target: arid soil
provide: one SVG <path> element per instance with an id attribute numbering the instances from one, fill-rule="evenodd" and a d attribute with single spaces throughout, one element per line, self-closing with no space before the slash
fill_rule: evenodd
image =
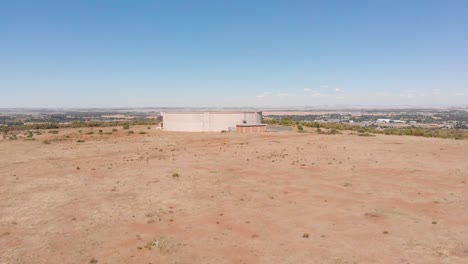
<path id="1" fill-rule="evenodd" d="M 106 134 L 112 128 L 101 128 L 104 134 L 85 134 L 92 129 L 63 129 L 56 134 L 35 135 L 36 141 L 0 139 L 0 263 L 218 263 L 468 263 L 468 141 L 392 136 L 361 137 L 349 134 L 335 135 L 289 132 L 269 132 L 261 134 L 212 133 L 181 133 L 161 131 L 144 127 L 132 127 L 133 135 L 119 127 L 117 132 Z"/>

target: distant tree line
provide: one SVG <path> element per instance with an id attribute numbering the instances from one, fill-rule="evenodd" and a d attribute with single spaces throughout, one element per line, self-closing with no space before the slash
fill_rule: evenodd
<path id="1" fill-rule="evenodd" d="M 18 125 L 0 126 L 0 132 L 6 133 L 10 131 L 21 130 L 32 130 L 49 129 L 72 128 L 102 127 L 126 126 L 141 125 L 156 125 L 161 122 L 161 118 L 156 119 L 143 119 L 127 121 L 102 121 L 78 122 L 74 122 L 66 124 L 60 123 L 48 123 L 28 124 Z"/>
<path id="2" fill-rule="evenodd" d="M 303 122 L 293 120 L 289 118 L 283 118 L 279 119 L 267 119 L 263 121 L 268 124 L 298 127 L 298 131 L 302 132 L 304 127 L 317 128 L 321 133 L 321 129 L 329 129 L 332 131 L 338 131 L 342 130 L 355 131 L 361 135 L 368 134 L 402 135 L 429 137 L 439 138 L 458 139 L 468 139 L 468 130 L 460 129 L 451 129 L 429 128 L 410 127 L 402 128 L 381 128 L 374 126 L 362 126 L 354 124 L 336 123 Z"/>

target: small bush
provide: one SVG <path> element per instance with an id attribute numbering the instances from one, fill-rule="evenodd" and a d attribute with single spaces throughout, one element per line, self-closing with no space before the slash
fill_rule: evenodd
<path id="1" fill-rule="evenodd" d="M 126 133 L 130 134 L 134 134 L 134 132 L 135 131 L 131 130 Z"/>
<path id="2" fill-rule="evenodd" d="M 57 134 L 60 132 L 57 130 L 51 130 L 53 131 L 49 131 L 48 133 L 53 134 Z"/>
<path id="3" fill-rule="evenodd" d="M 77 143 L 84 143 L 86 141 L 84 140 L 81 139 L 77 140 Z"/>
<path id="4" fill-rule="evenodd" d="M 116 128 L 112 129 L 112 132 L 117 132 L 118 130 L 119 129 L 114 129 Z"/>
<path id="5" fill-rule="evenodd" d="M 140 130 L 139 134 L 147 134 L 147 132 L 141 131 Z"/>
<path id="6" fill-rule="evenodd" d="M 360 133 L 356 134 L 359 136 L 366 137 L 374 137 L 376 136 L 372 134 L 365 132 L 367 133 Z"/>
<path id="7" fill-rule="evenodd" d="M 44 144 L 50 144 L 52 143 L 48 140 L 45 140 L 41 142 Z"/>
<path id="8" fill-rule="evenodd" d="M 131 127 L 127 124 L 125 124 L 124 126 L 123 124 L 123 129 L 126 130 L 130 128 Z"/>
<path id="9" fill-rule="evenodd" d="M 95 133 L 92 131 L 87 132 L 85 134 L 87 135 L 91 135 Z"/>
<path id="10" fill-rule="evenodd" d="M 177 173 L 173 173 L 172 176 L 174 178 L 178 178 L 180 175 Z"/>
<path id="11" fill-rule="evenodd" d="M 298 124 L 297 127 L 298 132 L 303 132 L 304 130 L 303 126 L 300 124 Z"/>

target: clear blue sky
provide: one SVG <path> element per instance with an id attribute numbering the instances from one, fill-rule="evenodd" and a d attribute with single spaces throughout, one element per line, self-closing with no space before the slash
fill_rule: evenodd
<path id="1" fill-rule="evenodd" d="M 275 106 L 372 105 L 468 104 L 468 0 L 383 1 L 277 1 L 273 0 L 255 1 L 174 1 L 120 1 L 116 0 L 100 1 L 37 1 L 5 0 L 0 2 L 0 107 L 108 107 L 133 106 Z"/>

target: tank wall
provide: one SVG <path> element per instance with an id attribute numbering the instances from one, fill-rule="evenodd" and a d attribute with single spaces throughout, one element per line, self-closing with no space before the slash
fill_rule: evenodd
<path id="1" fill-rule="evenodd" d="M 245 117 L 244 113 L 230 113 L 226 114 L 222 113 L 213 113 L 211 114 L 210 115 L 210 126 L 209 131 L 216 131 L 229 130 L 229 128 L 233 128 L 234 127 L 238 124 L 242 124 L 245 119 Z"/>
<path id="2" fill-rule="evenodd" d="M 173 131 L 203 131 L 204 127 L 204 116 L 200 114 L 163 114 L 163 122 L 164 130 Z"/>
<path id="3" fill-rule="evenodd" d="M 206 131 L 218 131 L 228 130 L 235 127 L 238 124 L 257 124 L 261 123 L 261 112 L 238 112 L 229 113 L 201 112 L 199 113 L 163 113 L 163 119 L 164 129 L 170 131 L 191 131 L 195 132 Z"/>

